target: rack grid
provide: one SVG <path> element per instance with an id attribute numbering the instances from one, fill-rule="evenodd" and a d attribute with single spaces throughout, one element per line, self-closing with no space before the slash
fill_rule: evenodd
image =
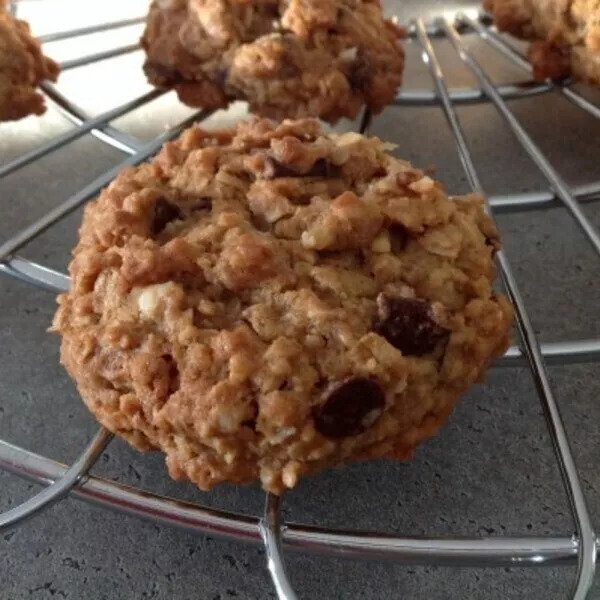
<path id="1" fill-rule="evenodd" d="M 113 437 L 102 427 L 71 467 L 0 440 L 0 468 L 46 487 L 40 493 L 0 515 L 0 530 L 14 526 L 68 495 L 107 508 L 195 531 L 247 542 L 263 543 L 266 549 L 269 570 L 279 598 L 289 600 L 297 598 L 284 571 L 283 550 L 291 547 L 304 552 L 368 559 L 390 560 L 405 564 L 500 567 L 517 565 L 523 567 L 577 564 L 578 568 L 571 595 L 574 600 L 587 598 L 594 579 L 599 540 L 594 531 L 562 418 L 548 379 L 546 365 L 600 361 L 600 339 L 574 340 L 541 345 L 536 337 L 507 257 L 501 251 L 497 258 L 504 287 L 516 308 L 519 340 L 497 364 L 504 367 L 528 366 L 535 382 L 575 524 L 574 535 L 546 537 L 440 538 L 399 537 L 380 533 L 362 533 L 280 523 L 280 498 L 267 493 L 264 516 L 248 516 L 175 500 L 87 474 Z M 557 92 L 595 119 L 600 119 L 600 109 L 567 84 L 537 83 L 528 78 L 515 84 L 496 86 L 464 42 L 465 36 L 477 36 L 530 77 L 532 65 L 494 29 L 488 17 L 482 13 L 475 19 L 458 13 L 452 21 L 442 17 L 427 25 L 419 18 L 409 27 L 410 43 L 418 44 L 423 62 L 429 67 L 435 89 L 400 90 L 394 104 L 408 106 L 439 106 L 445 115 L 470 187 L 476 192 L 484 192 L 455 108 L 462 104 L 490 102 L 547 180 L 550 190 L 489 197 L 487 209 L 493 214 L 561 206 L 568 211 L 595 250 L 600 256 L 600 236 L 585 214 L 580 203 L 600 199 L 600 180 L 570 189 L 517 119 L 505 101 Z M 146 144 L 110 126 L 110 122 L 162 96 L 164 91 L 153 90 L 92 118 L 48 82 L 41 87 L 52 104 L 73 123 L 74 128 L 0 166 L 0 178 L 15 171 L 89 133 L 125 154 L 124 160 L 0 245 L 0 273 L 57 293 L 69 288 L 69 276 L 19 256 L 17 252 L 47 229 L 93 197 L 126 166 L 138 164 L 154 155 L 165 142 L 178 136 L 186 127 L 210 117 L 211 111 L 199 111 Z M 480 85 L 472 88 L 449 88 L 432 42 L 433 37 L 445 37 Z M 141 23 L 142 17 L 106 23 L 42 36 L 41 42 L 62 40 Z M 132 44 L 67 61 L 60 65 L 63 71 L 132 52 L 140 46 Z M 365 111 L 360 130 L 367 131 L 372 116 Z"/>

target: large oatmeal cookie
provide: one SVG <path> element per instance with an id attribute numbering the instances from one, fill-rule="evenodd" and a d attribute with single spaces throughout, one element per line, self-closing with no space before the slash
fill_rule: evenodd
<path id="1" fill-rule="evenodd" d="M 4 0 L 0 0 L 0 121 L 16 120 L 31 114 L 41 114 L 45 111 L 44 98 L 36 89 L 43 79 L 55 81 L 58 75 L 59 69 L 56 63 L 43 55 L 39 42 L 31 36 L 28 24 L 24 21 L 14 18 L 7 10 L 7 4 Z"/>
<path id="2" fill-rule="evenodd" d="M 364 104 L 377 113 L 393 100 L 402 78 L 404 55 L 399 41 L 402 31 L 384 18 L 379 2 L 372 0 L 153 0 L 142 42 L 148 56 L 144 68 L 150 82 L 159 87 L 176 90 L 181 100 L 189 105 L 208 108 L 219 108 L 236 99 L 248 100 L 251 111 L 273 118 L 313 116 L 332 122 L 342 117 L 355 118 Z"/>
<path id="3" fill-rule="evenodd" d="M 553 79 L 560 80 L 572 75 L 579 79 L 595 84 L 600 84 L 600 0 L 484 0 L 484 6 L 494 17 L 499 28 L 519 37 L 532 40 L 529 52 L 529 56 L 534 68 L 534 74 L 537 80 Z"/>
<path id="4" fill-rule="evenodd" d="M 101 423 L 141 449 L 163 449 L 172 477 L 188 478 L 205 490 L 223 481 L 243 483 L 259 479 L 265 488 L 277 492 L 295 486 L 300 476 L 346 461 L 379 457 L 409 458 L 417 444 L 436 434 L 465 390 L 480 379 L 489 363 L 506 349 L 513 315 L 506 299 L 492 292 L 498 233 L 477 195 L 450 198 L 429 176 L 387 153 L 391 145 L 353 133 L 324 135 L 314 120 L 286 121 L 279 125 L 255 119 L 234 129 L 208 132 L 196 126 L 165 147 L 151 163 L 126 170 L 86 209 L 71 267 L 72 291 L 61 296 L 53 327 L 62 337 L 61 358 L 86 402 Z"/>

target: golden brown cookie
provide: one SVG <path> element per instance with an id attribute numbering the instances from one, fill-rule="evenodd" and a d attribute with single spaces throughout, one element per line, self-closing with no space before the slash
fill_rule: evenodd
<path id="1" fill-rule="evenodd" d="M 377 113 L 393 100 L 402 78 L 404 55 L 400 44 L 401 30 L 383 17 L 379 3 L 374 0 L 179 0 L 155 0 L 151 7 L 142 43 L 147 55 L 144 69 L 151 83 L 161 88 L 175 89 L 183 102 L 196 107 L 219 108 L 236 99 L 247 100 L 253 112 L 272 118 L 313 116 L 332 122 L 342 117 L 355 118 L 364 104 Z"/>
<path id="2" fill-rule="evenodd" d="M 16 120 L 31 114 L 41 115 L 45 112 L 44 97 L 35 89 L 45 79 L 55 81 L 59 72 L 59 66 L 49 58 L 43 55 L 39 42 L 31 36 L 29 26 L 25 21 L 14 18 L 7 10 L 6 3 L 0 0 L 0 121 Z"/>
<path id="3" fill-rule="evenodd" d="M 390 155 L 391 145 L 353 133 L 325 135 L 314 120 L 286 121 L 279 125 L 255 119 L 230 130 L 206 131 L 196 126 L 165 147 L 151 163 L 127 169 L 87 207 L 71 267 L 72 289 L 61 297 L 52 329 L 62 336 L 61 358 L 88 406 L 101 423 L 140 449 L 163 449 L 172 477 L 190 479 L 204 490 L 224 481 L 246 483 L 259 479 L 264 488 L 276 492 L 295 486 L 300 477 L 348 461 L 381 457 L 410 458 L 416 445 L 437 433 L 464 392 L 481 379 L 488 364 L 506 350 L 513 316 L 506 298 L 491 291 L 495 272 L 493 254 L 499 246 L 498 233 L 477 195 L 451 197 L 425 173 Z"/>
<path id="4" fill-rule="evenodd" d="M 499 29 L 525 39 L 532 40 L 529 56 L 534 68 L 535 79 L 543 81 L 548 78 L 560 80 L 572 75 L 581 80 L 600 85 L 600 0 L 484 0 L 484 7 L 493 15 Z"/>

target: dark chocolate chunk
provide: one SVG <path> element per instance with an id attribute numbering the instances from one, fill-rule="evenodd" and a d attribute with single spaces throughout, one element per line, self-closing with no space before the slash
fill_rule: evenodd
<path id="1" fill-rule="evenodd" d="M 339 176 L 339 168 L 331 163 L 327 160 L 322 158 L 317 160 L 313 165 L 309 171 L 305 173 L 301 173 L 293 169 L 268 155 L 265 159 L 264 177 L 267 179 L 273 179 L 283 177 L 316 177 L 333 178 Z"/>
<path id="2" fill-rule="evenodd" d="M 410 356 L 420 356 L 433 352 L 438 344 L 449 338 L 449 331 L 435 323 L 430 303 L 424 300 L 398 297 L 390 297 L 381 293 L 377 299 L 379 310 L 379 317 L 374 330 L 405 355 Z"/>
<path id="3" fill-rule="evenodd" d="M 317 431 L 328 438 L 341 438 L 358 434 L 374 423 L 381 414 L 385 404 L 385 398 L 383 390 L 376 381 L 366 378 L 352 378 L 334 385 L 326 391 L 324 403 L 314 410 L 314 420 Z"/>
<path id="4" fill-rule="evenodd" d="M 179 208 L 167 200 L 163 197 L 160 197 L 156 202 L 150 226 L 150 229 L 153 235 L 157 235 L 161 233 L 170 222 L 181 218 L 182 214 Z"/>

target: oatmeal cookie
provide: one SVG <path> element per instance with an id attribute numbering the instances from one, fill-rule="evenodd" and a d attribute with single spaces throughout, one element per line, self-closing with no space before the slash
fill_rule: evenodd
<path id="1" fill-rule="evenodd" d="M 206 131 L 197 126 L 186 131 L 178 141 L 168 143 L 151 163 L 127 169 L 86 209 L 71 267 L 72 289 L 61 296 L 52 329 L 62 336 L 61 359 L 98 421 L 140 449 L 164 450 L 171 476 L 190 479 L 204 490 L 224 481 L 246 483 L 258 479 L 265 489 L 278 493 L 295 485 L 300 477 L 346 461 L 382 457 L 410 458 L 416 445 L 437 433 L 462 395 L 506 349 L 513 315 L 508 300 L 492 291 L 499 236 L 478 195 L 451 197 L 425 173 L 390 155 L 391 145 L 353 133 L 324 135 L 315 120 L 285 121 L 278 125 L 258 118 L 228 130 Z"/>
<path id="2" fill-rule="evenodd" d="M 576 78 L 596 85 L 600 84 L 600 0 L 484 0 L 484 6 L 494 17 L 499 29 L 525 39 L 533 40 L 528 53 L 534 68 L 535 79 L 542 81 L 548 78 L 559 80 L 572 76 Z"/>
<path id="3" fill-rule="evenodd" d="M 14 18 L 8 11 L 4 0 L 0 0 L 0 121 L 16 120 L 31 114 L 41 114 L 45 112 L 44 97 L 35 89 L 43 79 L 55 81 L 58 75 L 59 69 L 58 65 L 49 58 L 43 55 L 39 42 L 31 36 L 29 26 L 25 21 Z"/>
<path id="4" fill-rule="evenodd" d="M 252 111 L 270 118 L 299 117 L 318 117 L 333 123 L 342 117 L 355 118 L 364 104 L 377 113 L 393 100 L 402 78 L 404 55 L 399 39 L 404 32 L 384 18 L 378 0 L 196 0 L 153 0 L 141 44 L 148 55 L 144 66 L 149 82 L 163 89 L 174 88 L 184 103 L 197 107 L 220 108 L 237 99 L 248 101 Z"/>

